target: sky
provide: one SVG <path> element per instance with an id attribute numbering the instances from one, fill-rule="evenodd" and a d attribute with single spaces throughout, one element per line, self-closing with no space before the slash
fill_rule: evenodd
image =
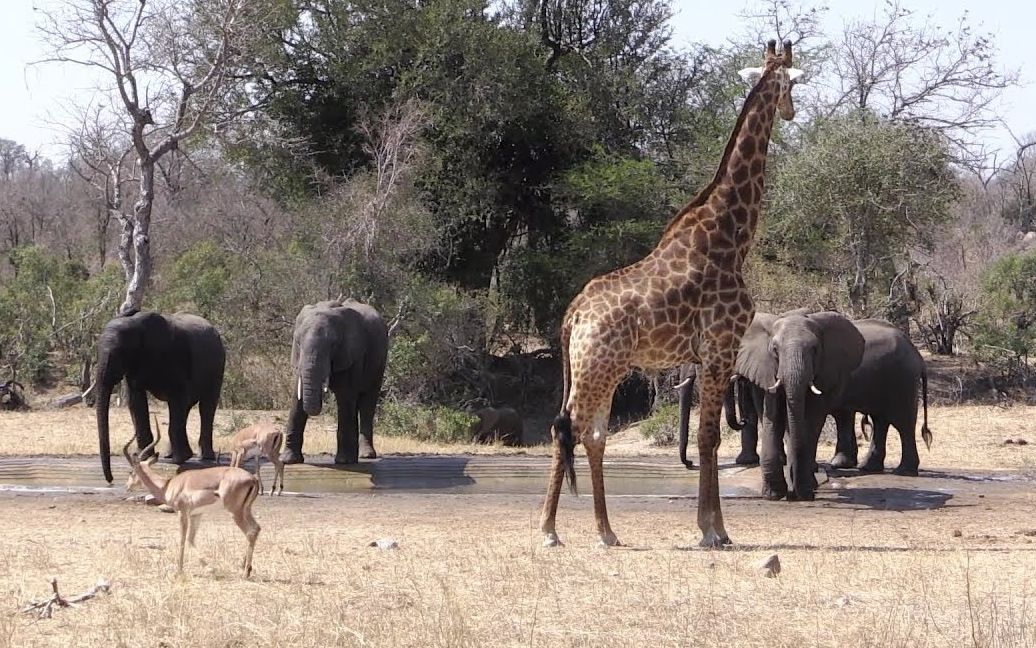
<path id="1" fill-rule="evenodd" d="M 64 157 L 62 124 L 70 122 L 70 106 L 90 100 L 97 78 L 84 68 L 58 64 L 31 65 L 46 56 L 47 50 L 36 30 L 40 10 L 54 5 L 55 0 L 0 0 L 5 10 L 0 75 L 0 138 L 13 140 L 56 160 Z M 1036 86 L 1033 82 L 1036 67 L 1036 48 L 1032 47 L 1033 29 L 1036 24 L 1036 2 L 1012 0 L 987 0 L 979 4 L 972 0 L 901 0 L 901 6 L 915 10 L 936 25 L 952 26 L 965 12 L 974 28 L 994 34 L 1002 67 L 1020 70 L 1022 85 L 1008 90 L 1004 95 L 1000 113 L 1010 130 L 1019 138 L 1036 131 Z M 751 5 L 739 1 L 715 2 L 696 0 L 673 0 L 673 45 L 680 47 L 697 42 L 719 45 L 744 34 L 746 25 L 740 14 Z M 845 22 L 853 18 L 870 17 L 882 6 L 884 0 L 828 0 L 829 9 L 824 26 L 828 34 L 838 33 Z M 1006 128 L 988 134 L 989 144 L 1010 154 L 1015 143 Z"/>

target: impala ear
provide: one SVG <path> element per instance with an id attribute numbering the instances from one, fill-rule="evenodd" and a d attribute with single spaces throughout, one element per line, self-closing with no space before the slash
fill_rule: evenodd
<path id="1" fill-rule="evenodd" d="M 804 75 L 805 74 L 803 70 L 795 68 L 787 68 L 787 74 L 789 79 L 791 83 L 801 83 L 805 82 Z"/>
<path id="2" fill-rule="evenodd" d="M 763 68 L 759 67 L 752 67 L 750 68 L 745 68 L 738 71 L 739 76 L 746 82 L 754 84 L 763 75 Z"/>

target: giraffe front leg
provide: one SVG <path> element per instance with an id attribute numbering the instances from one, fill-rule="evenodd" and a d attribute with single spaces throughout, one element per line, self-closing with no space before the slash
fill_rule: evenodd
<path id="1" fill-rule="evenodd" d="M 601 545 L 606 546 L 622 546 L 612 530 L 608 519 L 604 487 L 603 472 L 603 459 L 605 447 L 607 417 L 605 417 L 605 425 L 601 428 L 595 420 L 594 432 L 583 440 L 586 449 L 591 478 L 593 494 L 595 519 Z"/>
<path id="2" fill-rule="evenodd" d="M 717 548 L 732 543 L 724 527 L 719 494 L 718 471 L 718 450 L 720 443 L 720 421 L 727 376 L 731 373 L 733 362 L 710 366 L 699 372 L 701 402 L 700 407 L 700 422 L 698 432 L 698 441 L 700 465 L 698 502 L 698 525 L 703 535 L 699 546 Z"/>

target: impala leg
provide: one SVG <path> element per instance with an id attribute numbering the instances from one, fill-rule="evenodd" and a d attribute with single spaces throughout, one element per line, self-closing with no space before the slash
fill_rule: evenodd
<path id="1" fill-rule="evenodd" d="M 255 474 L 258 480 L 259 488 L 259 493 L 261 496 L 264 492 L 264 488 L 261 476 L 261 465 L 259 453 L 258 452 L 254 455 L 255 467 Z"/>
<path id="2" fill-rule="evenodd" d="M 234 514 L 234 518 L 235 522 L 245 535 L 248 543 L 242 564 L 245 578 L 250 576 L 252 569 L 252 558 L 256 541 L 261 528 L 253 516 L 249 506 L 240 510 Z"/>
<path id="3" fill-rule="evenodd" d="M 180 539 L 178 561 L 178 574 L 182 574 L 183 570 L 184 556 L 186 540 L 190 524 L 190 518 L 186 510 L 181 510 L 179 513 L 180 529 Z"/>
<path id="4" fill-rule="evenodd" d="M 189 516 L 189 520 L 187 540 L 188 544 L 192 547 L 196 547 L 195 539 L 200 521 L 201 514 L 196 514 Z"/>
<path id="5" fill-rule="evenodd" d="M 284 464 L 280 460 L 277 451 L 275 451 L 270 454 L 269 458 L 275 469 L 274 483 L 271 489 L 271 495 L 277 488 L 278 478 L 280 485 L 280 489 L 277 491 L 279 495 L 283 493 L 284 477 Z"/>

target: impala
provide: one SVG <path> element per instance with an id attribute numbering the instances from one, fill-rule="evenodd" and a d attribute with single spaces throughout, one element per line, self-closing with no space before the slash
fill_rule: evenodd
<path id="1" fill-rule="evenodd" d="M 156 457 L 145 463 L 140 460 L 140 454 L 147 454 L 153 450 L 160 437 L 156 422 L 156 436 L 153 442 L 140 452 L 131 454 L 128 448 L 134 439 L 130 439 L 123 448 L 123 453 L 133 470 L 127 482 L 127 490 L 142 484 L 155 498 L 159 504 L 166 504 L 179 514 L 180 528 L 180 539 L 178 565 L 178 574 L 183 572 L 185 541 L 193 547 L 201 512 L 221 501 L 224 508 L 232 514 L 235 522 L 245 535 L 248 543 L 243 561 L 244 574 L 246 578 L 251 574 L 253 553 L 260 526 L 252 515 L 251 507 L 259 492 L 259 480 L 242 468 L 234 467 L 215 467 L 184 471 L 167 479 L 151 470 Z"/>
<path id="2" fill-rule="evenodd" d="M 278 477 L 280 481 L 280 489 L 279 494 L 283 492 L 284 470 L 284 465 L 280 458 L 281 447 L 283 442 L 284 433 L 274 422 L 259 422 L 242 429 L 235 434 L 231 441 L 231 466 L 242 467 L 242 463 L 253 457 L 255 461 L 255 474 L 259 482 L 259 491 L 261 495 L 264 491 L 261 475 L 260 457 L 264 456 L 275 466 L 275 475 L 273 484 L 271 488 L 271 494 L 277 490 Z"/>

